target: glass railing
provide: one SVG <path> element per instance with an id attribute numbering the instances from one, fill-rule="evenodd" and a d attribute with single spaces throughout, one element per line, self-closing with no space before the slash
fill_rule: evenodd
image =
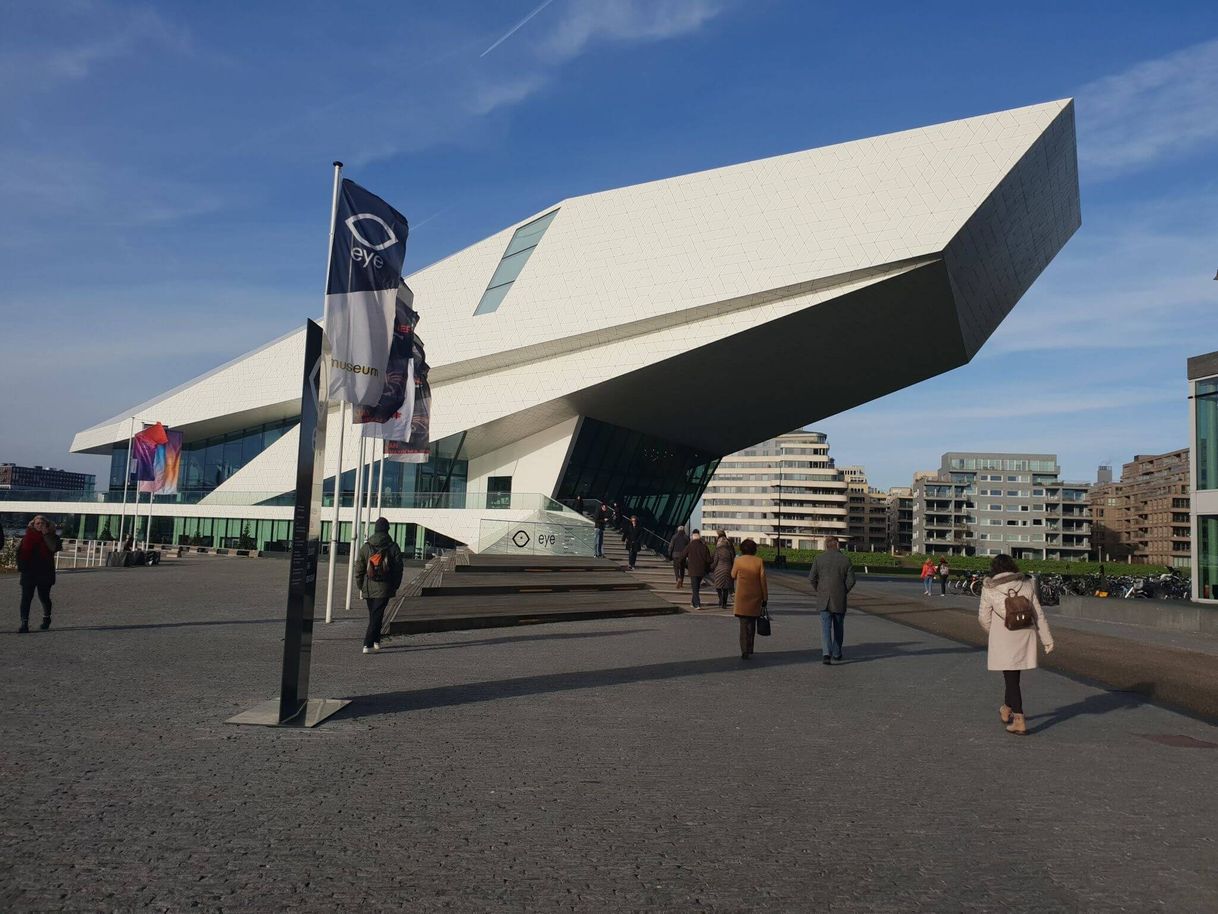
<path id="1" fill-rule="evenodd" d="M 539 493 L 460 492 L 456 493 L 385 492 L 379 497 L 374 491 L 371 505 L 387 509 L 546 511 L 563 516 L 568 522 L 591 525 L 591 521 L 546 495 Z M 294 492 L 281 493 L 261 491 L 217 491 L 189 490 L 170 495 L 156 495 L 154 505 L 289 506 L 294 504 Z M 0 501 L 58 504 L 70 503 L 121 505 L 124 500 L 122 491 L 98 491 L 36 490 L 0 489 Z M 352 507 L 354 492 L 343 492 L 341 498 L 341 507 Z M 323 507 L 333 507 L 333 494 L 326 494 L 322 501 Z M 133 506 L 137 497 L 135 491 L 127 491 L 126 503 Z M 138 499 L 143 506 L 148 504 L 148 495 L 141 493 Z"/>

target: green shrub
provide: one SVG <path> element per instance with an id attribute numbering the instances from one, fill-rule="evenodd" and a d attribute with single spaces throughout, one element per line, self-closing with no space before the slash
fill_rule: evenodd
<path id="1" fill-rule="evenodd" d="M 847 551 L 847 555 L 856 569 L 867 568 L 872 572 L 917 574 L 927 556 L 921 554 L 896 556 L 887 553 Z M 1071 575 L 1097 574 L 1101 563 L 1090 561 L 1075 561 L 1025 559 L 1016 561 L 1021 570 L 1033 573 Z M 992 556 L 947 556 L 929 556 L 937 562 L 941 558 L 946 558 L 952 574 L 977 572 L 988 573 Z M 1110 576 L 1132 575 L 1138 577 L 1164 573 L 1171 570 L 1161 565 L 1133 565 L 1115 562 L 1105 562 L 1104 572 Z M 809 567 L 820 551 L 783 548 L 783 553 L 789 567 Z M 759 546 L 757 554 L 772 565 L 776 554 L 773 546 Z"/>

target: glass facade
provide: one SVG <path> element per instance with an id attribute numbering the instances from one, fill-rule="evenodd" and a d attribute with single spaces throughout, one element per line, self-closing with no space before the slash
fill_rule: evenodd
<path id="1" fill-rule="evenodd" d="M 586 417 L 581 425 L 556 496 L 560 501 L 569 502 L 577 497 L 623 503 L 630 512 L 639 515 L 641 525 L 668 539 L 678 526 L 687 522 L 694 507 L 718 465 L 719 458 L 715 455 Z"/>
<path id="2" fill-rule="evenodd" d="M 1197 516 L 1198 546 L 1197 550 L 1198 574 L 1197 582 L 1198 586 L 1197 596 L 1203 599 L 1218 599 L 1218 516 Z"/>
<path id="3" fill-rule="evenodd" d="M 1195 398 L 1196 440 L 1195 451 L 1197 490 L 1218 489 L 1218 378 L 1197 381 Z"/>
<path id="4" fill-rule="evenodd" d="M 473 314 L 478 315 L 494 312 L 499 306 L 559 210 L 555 210 L 523 226 L 516 230 L 483 295 Z"/>

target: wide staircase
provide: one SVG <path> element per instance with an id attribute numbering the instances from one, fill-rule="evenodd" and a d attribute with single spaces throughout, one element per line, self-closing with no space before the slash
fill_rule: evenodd
<path id="1" fill-rule="evenodd" d="M 644 547 L 639 551 L 633 573 L 628 571 L 628 576 L 647 588 L 652 594 L 683 610 L 690 610 L 690 590 L 688 576 L 680 590 L 676 585 L 671 561 L 653 549 Z M 618 531 L 609 528 L 606 532 L 604 550 L 608 560 L 621 570 L 627 571 L 629 555 Z M 703 606 L 715 604 L 713 586 L 709 590 L 710 596 L 708 601 L 707 592 L 708 588 L 704 585 L 702 589 Z"/>
<path id="2" fill-rule="evenodd" d="M 462 550 L 432 560 L 395 601 L 387 615 L 385 635 L 396 635 L 590 619 L 677 613 L 676 605 L 649 590 L 646 582 L 623 574 L 612 560 L 577 556 L 479 555 Z"/>

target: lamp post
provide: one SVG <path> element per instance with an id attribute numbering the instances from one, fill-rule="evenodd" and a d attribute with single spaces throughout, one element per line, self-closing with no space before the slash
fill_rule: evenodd
<path id="1" fill-rule="evenodd" d="M 782 457 L 780 448 L 778 460 L 779 481 L 775 486 L 777 490 L 776 535 L 776 544 L 775 567 L 780 569 L 786 566 L 781 552 L 782 546 L 782 511 L 783 501 L 782 497 L 783 485 L 783 474 Z"/>

